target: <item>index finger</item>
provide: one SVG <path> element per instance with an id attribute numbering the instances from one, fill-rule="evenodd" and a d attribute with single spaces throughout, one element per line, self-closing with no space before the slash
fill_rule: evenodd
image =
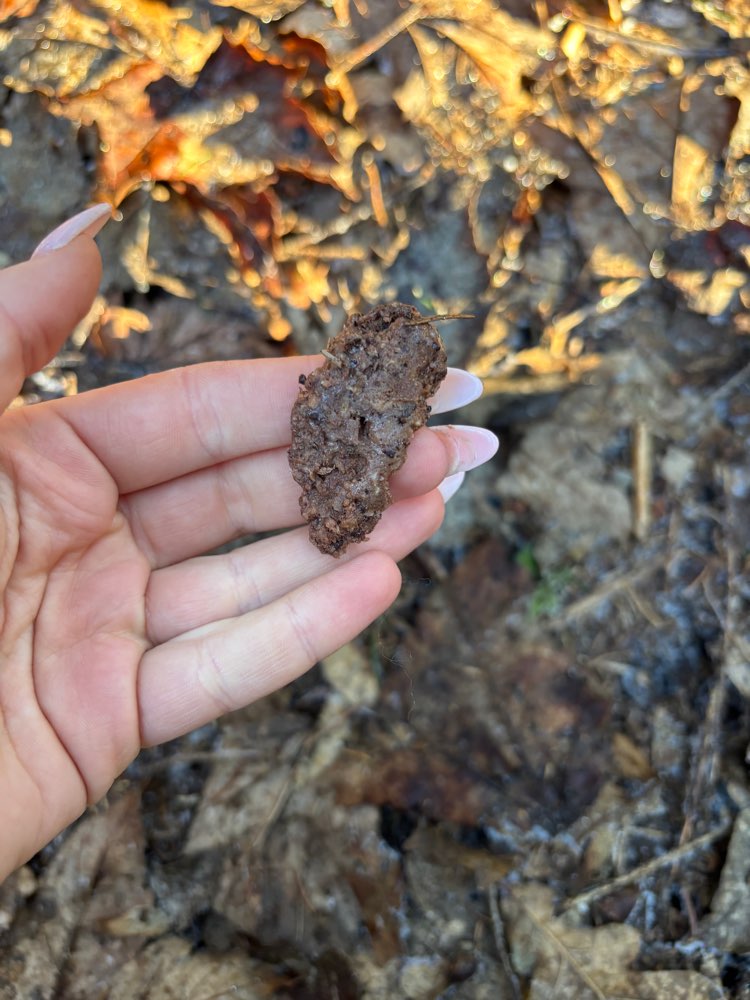
<path id="1" fill-rule="evenodd" d="M 107 468 L 123 494 L 138 490 L 251 453 L 278 447 L 289 441 L 290 412 L 299 387 L 299 375 L 308 373 L 320 362 L 315 357 L 205 363 L 163 372 L 54 402 L 52 405 Z"/>
<path id="2" fill-rule="evenodd" d="M 110 472 L 122 494 L 142 489 L 248 454 L 288 445 L 290 441 L 290 413 L 299 390 L 299 378 L 319 366 L 323 359 L 319 356 L 204 363 L 161 373 L 46 404 L 65 420 Z M 432 403 L 434 412 L 442 412 L 479 396 L 482 384 L 475 377 L 452 368 Z"/>

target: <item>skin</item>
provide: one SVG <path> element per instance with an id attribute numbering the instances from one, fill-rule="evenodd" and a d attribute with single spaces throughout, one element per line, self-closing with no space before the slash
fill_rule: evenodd
<path id="1" fill-rule="evenodd" d="M 404 466 L 392 481 L 395 500 L 369 541 L 336 561 L 316 551 L 299 525 L 298 490 L 288 469 L 289 413 L 298 389 L 298 375 L 316 368 L 319 358 L 197 365 L 58 401 L 6 411 L 0 420 L 0 648 L 0 879 L 20 865 L 104 794 L 141 747 L 168 740 L 283 686 L 364 629 L 395 599 L 401 582 L 396 562 L 435 531 L 443 517 L 443 500 L 435 487 L 460 465 L 463 442 L 449 432 L 419 431 Z M 93 240 L 83 235 L 64 248 L 0 272 L 0 413 L 13 401 L 25 378 L 51 358 L 90 305 L 100 280 L 100 259 Z M 243 533 L 285 527 L 288 532 L 221 556 L 200 554 Z"/>

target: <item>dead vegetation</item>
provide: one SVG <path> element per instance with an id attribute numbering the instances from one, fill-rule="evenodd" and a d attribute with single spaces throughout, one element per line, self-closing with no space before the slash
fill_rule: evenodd
<path id="1" fill-rule="evenodd" d="M 501 463 L 470 475 L 439 535 L 404 565 L 406 584 L 397 606 L 368 635 L 328 659 L 296 686 L 171 746 L 141 755 L 101 806 L 0 888 L 0 997 L 29 997 L 547 998 L 741 998 L 750 996 L 749 812 L 750 396 L 750 140 L 747 5 L 740 0 L 630 1 L 480 0 L 244 0 L 177 7 L 156 0 L 1 2 L 0 206 L 6 263 L 23 257 L 54 223 L 95 197 L 110 200 L 123 220 L 101 234 L 106 273 L 101 298 L 57 362 L 24 387 L 25 403 L 196 360 L 318 350 L 350 310 L 399 299 L 429 312 L 472 313 L 477 319 L 441 327 L 451 364 L 465 364 L 484 378 L 488 394 L 466 417 L 502 432 Z"/>

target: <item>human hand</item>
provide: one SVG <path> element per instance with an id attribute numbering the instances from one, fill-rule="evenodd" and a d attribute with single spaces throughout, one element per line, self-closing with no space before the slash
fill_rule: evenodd
<path id="1" fill-rule="evenodd" d="M 392 478 L 394 502 L 368 541 L 335 561 L 315 550 L 300 524 L 297 488 L 288 469 L 289 419 L 300 376 L 320 364 L 318 357 L 195 365 L 69 398 L 8 411 L 0 419 L 0 717 L 0 879 L 31 856 L 106 791 L 142 746 L 168 740 L 279 688 L 356 635 L 395 599 L 401 582 L 396 562 L 437 530 L 443 515 L 443 497 L 456 487 L 463 472 L 490 458 L 498 444 L 490 432 L 465 428 L 423 429 L 414 437 L 405 466 Z M 91 304 L 100 276 L 100 257 L 90 234 L 109 214 L 94 208 L 29 261 L 0 272 L 0 410 L 6 409 L 26 377 L 50 359 Z M 479 380 L 452 370 L 435 400 L 436 412 L 476 399 Z M 292 529 L 222 555 L 200 555 L 247 532 Z"/>

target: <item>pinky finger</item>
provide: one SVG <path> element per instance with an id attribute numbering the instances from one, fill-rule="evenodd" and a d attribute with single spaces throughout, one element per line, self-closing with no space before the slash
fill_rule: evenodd
<path id="1" fill-rule="evenodd" d="M 285 685 L 358 634 L 393 602 L 400 587 L 400 572 L 391 558 L 378 551 L 365 554 L 303 585 L 270 604 L 236 618 L 220 621 L 195 629 L 148 651 L 142 659 L 138 682 L 142 745 L 147 746 L 166 741 L 200 726 L 225 713 L 237 709 Z"/>

